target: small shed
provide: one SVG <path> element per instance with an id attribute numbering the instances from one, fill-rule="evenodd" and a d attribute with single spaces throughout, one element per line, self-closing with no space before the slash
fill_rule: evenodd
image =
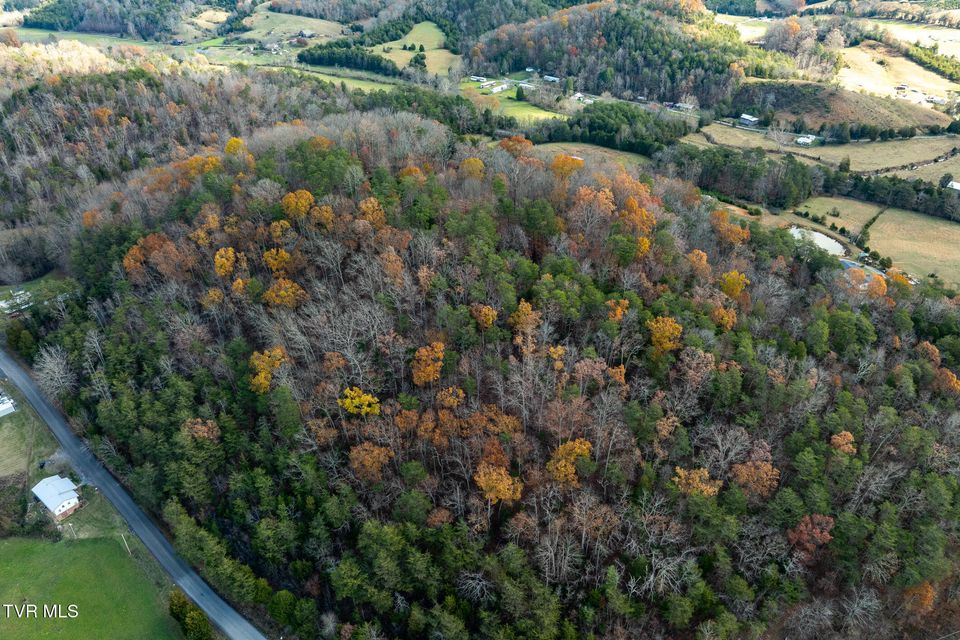
<path id="1" fill-rule="evenodd" d="M 34 495 L 50 512 L 57 521 L 62 520 L 77 510 L 80 505 L 77 487 L 70 479 L 57 475 L 45 478 L 36 484 L 31 490 Z"/>
<path id="2" fill-rule="evenodd" d="M 811 146 L 816 139 L 814 135 L 803 135 L 795 138 L 795 143 L 800 146 Z"/>
<path id="3" fill-rule="evenodd" d="M 754 116 L 749 114 L 744 113 L 740 115 L 739 121 L 741 125 L 754 127 L 759 124 L 759 117 Z"/>

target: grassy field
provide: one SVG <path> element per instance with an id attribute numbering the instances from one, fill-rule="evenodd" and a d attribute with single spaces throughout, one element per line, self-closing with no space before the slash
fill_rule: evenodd
<path id="1" fill-rule="evenodd" d="M 168 46 L 162 43 L 153 41 L 146 41 L 134 38 L 122 38 L 105 34 L 64 31 L 58 31 L 19 27 L 14 30 L 21 42 L 45 42 L 52 39 L 61 40 L 75 40 L 88 45 L 106 47 L 124 45 L 132 45 L 150 48 L 158 48 Z"/>
<path id="2" fill-rule="evenodd" d="M 417 24 L 403 38 L 372 47 L 372 51 L 394 61 L 400 69 L 406 67 L 417 52 L 410 50 L 402 50 L 403 46 L 412 44 L 418 48 L 421 44 L 425 50 L 427 71 L 432 74 L 447 75 L 449 69 L 459 63 L 461 57 L 442 47 L 445 41 L 445 35 L 439 27 L 433 22 L 425 21 Z"/>
<path id="3" fill-rule="evenodd" d="M 244 20 L 244 24 L 250 27 L 250 31 L 242 33 L 240 37 L 273 42 L 277 42 L 295 37 L 302 30 L 314 31 L 317 35 L 314 42 L 321 39 L 339 37 L 342 33 L 343 27 L 339 23 L 320 19 L 269 11 L 270 2 L 265 2 L 257 6 L 253 14 Z"/>
<path id="4" fill-rule="evenodd" d="M 871 171 L 913 162 L 922 162 L 931 160 L 947 152 L 960 145 L 960 138 L 953 136 L 942 137 L 870 142 L 857 142 L 840 145 L 827 145 L 808 148 L 802 148 L 789 144 L 783 146 L 782 150 L 805 154 L 835 165 L 849 156 L 852 171 Z M 778 146 L 772 139 L 759 132 L 717 124 L 713 124 L 702 129 L 720 144 L 743 148 L 751 148 L 760 147 L 767 150 L 777 150 Z M 707 141 L 704 137 L 693 138 L 689 136 L 683 140 L 700 146 Z"/>
<path id="5" fill-rule="evenodd" d="M 734 26 L 738 31 L 743 42 L 752 42 L 763 38 L 766 34 L 770 25 L 770 21 L 754 17 L 733 15 L 717 13 L 714 17 L 718 23 Z"/>
<path id="6" fill-rule="evenodd" d="M 4 640 L 39 640 L 69 638 L 76 640 L 98 640 L 105 637 L 114 640 L 150 640 L 173 639 L 181 637 L 174 621 L 165 612 L 164 596 L 151 579 L 139 570 L 136 562 L 127 553 L 121 540 L 108 538 L 65 540 L 59 543 L 16 538 L 0 541 L 0 603 L 20 603 L 76 605 L 80 616 L 73 619 L 4 619 L 0 625 Z"/>
<path id="7" fill-rule="evenodd" d="M 960 177 L 960 156 L 955 156 L 942 162 L 921 166 L 914 169 L 908 169 L 890 172 L 884 175 L 894 175 L 908 179 L 922 179 L 934 183 L 938 183 L 942 176 L 948 173 L 956 177 Z"/>
<path id="8" fill-rule="evenodd" d="M 878 95 L 894 97 L 919 104 L 925 104 L 925 96 L 934 96 L 946 99 L 950 92 L 960 90 L 959 85 L 922 67 L 888 46 L 871 41 L 867 41 L 856 47 L 849 47 L 842 50 L 844 65 L 837 76 L 842 87 L 854 91 L 864 91 Z M 901 84 L 907 85 L 910 90 L 898 92 L 894 88 Z"/>
<path id="9" fill-rule="evenodd" d="M 49 302 L 59 295 L 72 292 L 78 288 L 76 282 L 61 275 L 51 273 L 31 281 L 17 285 L 8 285 L 0 286 L 0 314 L 20 308 L 30 304 Z"/>
<path id="10" fill-rule="evenodd" d="M 920 278 L 934 272 L 949 285 L 960 286 L 960 223 L 897 209 L 887 209 L 870 228 L 870 247 L 893 259 L 894 266 Z"/>
<path id="11" fill-rule="evenodd" d="M 551 157 L 557 153 L 563 153 L 589 159 L 597 159 L 609 161 L 629 167 L 641 166 L 649 163 L 649 158 L 635 153 L 615 150 L 587 143 L 563 142 L 539 144 L 535 149 L 546 152 L 546 157 Z"/>
<path id="12" fill-rule="evenodd" d="M 835 223 L 838 227 L 842 226 L 852 231 L 860 231 L 864 225 L 881 211 L 882 206 L 846 198 L 821 196 L 812 198 L 796 208 L 802 211 L 807 211 L 813 215 L 826 215 L 826 226 Z M 840 217 L 834 217 L 829 214 L 834 208 L 840 212 Z"/>
<path id="13" fill-rule="evenodd" d="M 36 463 L 40 460 L 49 456 L 57 449 L 56 441 L 30 406 L 24 402 L 16 388 L 6 383 L 1 383 L 0 390 L 15 400 L 18 410 L 14 413 L 0 418 L 0 477 L 27 472 L 29 481 L 39 480 L 42 475 Z"/>
<path id="14" fill-rule="evenodd" d="M 960 30 L 944 26 L 939 26 L 884 19 L 861 19 L 862 22 L 874 27 L 885 30 L 898 40 L 909 43 L 917 43 L 927 47 L 937 45 L 940 53 L 960 58 Z"/>
<path id="15" fill-rule="evenodd" d="M 495 110 L 503 114 L 517 118 L 522 123 L 528 123 L 550 118 L 566 118 L 564 114 L 548 111 L 531 103 L 524 101 L 518 101 L 514 98 L 516 90 L 512 88 L 495 95 L 491 95 L 489 89 L 479 89 L 480 83 L 467 80 L 462 80 L 459 86 L 461 91 L 471 90 L 488 99 L 495 100 L 497 105 Z"/>

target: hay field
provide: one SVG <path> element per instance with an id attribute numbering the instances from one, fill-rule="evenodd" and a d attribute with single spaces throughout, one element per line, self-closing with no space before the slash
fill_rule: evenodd
<path id="1" fill-rule="evenodd" d="M 937 45 L 940 53 L 960 58 L 960 29 L 926 24 L 908 22 L 889 19 L 861 19 L 860 22 L 879 29 L 885 30 L 898 40 L 909 43 L 916 43 L 927 47 Z"/>
<path id="2" fill-rule="evenodd" d="M 893 259 L 895 266 L 918 278 L 922 278 L 934 272 L 950 286 L 960 286 L 960 223 L 899 209 L 887 209 L 870 228 L 870 247 Z"/>
<path id="3" fill-rule="evenodd" d="M 412 44 L 418 48 L 423 44 L 426 61 L 427 71 L 432 74 L 447 75 L 449 69 L 459 63 L 461 57 L 443 48 L 446 37 L 442 30 L 433 22 L 425 21 L 417 24 L 401 39 L 375 46 L 371 50 L 393 61 L 401 68 L 405 68 L 418 51 L 402 50 L 403 46 Z"/>
<path id="4" fill-rule="evenodd" d="M 843 87 L 852 91 L 862 91 L 883 96 L 894 97 L 918 104 L 926 104 L 926 96 L 933 96 L 946 99 L 953 91 L 960 91 L 960 85 L 922 67 L 888 46 L 868 40 L 856 47 L 849 47 L 842 50 L 844 66 L 838 74 L 838 79 Z M 894 88 L 902 84 L 910 88 L 905 91 L 898 91 Z"/>
<path id="5" fill-rule="evenodd" d="M 807 148 L 800 148 L 793 145 L 784 145 L 781 150 L 804 154 L 835 165 L 849 156 L 852 171 L 872 171 L 904 164 L 929 161 L 960 146 L 960 138 L 953 136 L 930 137 L 919 137 L 910 139 L 870 142 L 853 142 L 848 144 L 819 146 Z M 718 124 L 713 124 L 702 129 L 721 144 L 742 148 L 751 148 L 760 147 L 767 150 L 778 150 L 777 144 L 762 133 Z M 695 145 L 697 140 L 691 140 Z"/>

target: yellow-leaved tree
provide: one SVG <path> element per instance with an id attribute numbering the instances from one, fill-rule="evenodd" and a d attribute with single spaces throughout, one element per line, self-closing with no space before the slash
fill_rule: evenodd
<path id="1" fill-rule="evenodd" d="M 380 415 L 380 401 L 376 396 L 366 393 L 357 387 L 350 387 L 345 389 L 341 398 L 336 401 L 338 405 L 351 415 L 359 416 L 376 415 Z"/>
<path id="2" fill-rule="evenodd" d="M 262 352 L 256 351 L 250 356 L 249 365 L 255 372 L 251 379 L 250 384 L 251 388 L 255 393 L 263 394 L 268 392 L 271 384 L 273 371 L 289 360 L 283 346 L 277 346 Z"/>
<path id="3" fill-rule="evenodd" d="M 281 206 L 285 214 L 292 220 L 300 220 L 309 212 L 315 201 L 314 196 L 308 191 L 302 189 L 288 193 L 281 199 Z"/>
<path id="4" fill-rule="evenodd" d="M 682 326 L 671 317 L 667 316 L 659 316 L 646 322 L 646 326 L 651 332 L 651 342 L 655 351 L 655 355 L 660 356 L 675 350 L 681 346 L 679 339 L 682 333 Z"/>
<path id="5" fill-rule="evenodd" d="M 579 458 L 589 458 L 592 451 L 592 444 L 584 439 L 579 438 L 562 444 L 555 450 L 553 455 L 546 465 L 547 471 L 556 482 L 564 486 L 574 487 L 579 486 L 577 474 L 576 463 Z"/>
<path id="6" fill-rule="evenodd" d="M 414 383 L 418 386 L 424 386 L 439 380 L 443 364 L 445 345 L 441 342 L 434 342 L 429 345 L 420 348 L 416 351 L 412 365 L 413 377 Z"/>
<path id="7" fill-rule="evenodd" d="M 501 501 L 510 502 L 520 499 L 522 491 L 522 484 L 519 479 L 512 477 L 505 467 L 485 462 L 481 462 L 478 467 L 473 478 L 490 504 L 494 504 Z"/>

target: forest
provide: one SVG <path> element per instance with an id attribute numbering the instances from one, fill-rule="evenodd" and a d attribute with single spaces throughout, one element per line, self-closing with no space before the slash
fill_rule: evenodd
<path id="1" fill-rule="evenodd" d="M 120 118 L 146 122 L 175 95 L 210 103 L 205 122 L 177 121 L 169 151 L 148 128 L 124 134 L 122 148 L 157 144 L 156 164 L 119 172 L 106 189 L 87 189 L 61 230 L 66 269 L 83 290 L 9 324 L 7 342 L 33 364 L 38 380 L 142 505 L 166 522 L 180 551 L 218 590 L 255 619 L 288 637 L 413 638 L 756 637 L 787 624 L 800 637 L 913 636 L 948 628 L 955 615 L 956 556 L 952 548 L 960 509 L 956 402 L 960 391 L 960 307 L 934 285 L 841 270 L 835 259 L 781 231 L 730 218 L 680 174 L 651 176 L 562 154 L 544 154 L 518 134 L 489 146 L 461 134 L 500 125 L 456 102 L 430 101 L 428 92 L 347 96 L 324 84 L 298 91 L 284 75 L 208 78 L 185 71 L 160 77 L 145 72 L 88 77 L 88 98 L 100 94 L 112 112 L 74 120 L 75 133 L 97 131 Z M 628 112 L 586 108 L 573 127 L 597 137 Z M 14 98 L 79 105 L 84 90 L 66 83 Z M 683 131 L 637 123 L 636 142 L 665 143 Z M 446 124 L 401 111 L 407 107 L 448 113 Z M 7 111 L 27 128 L 37 116 Z M 77 153 L 76 142 L 63 142 L 60 153 Z"/>
<path id="2" fill-rule="evenodd" d="M 37 7 L 24 17 L 24 26 L 44 29 L 90 31 L 105 33 L 121 33 L 149 40 L 162 38 L 177 27 L 185 11 L 193 8 L 194 3 L 186 0 L 54 0 Z M 209 4 L 231 8 L 237 4 L 228 0 L 215 0 Z"/>

